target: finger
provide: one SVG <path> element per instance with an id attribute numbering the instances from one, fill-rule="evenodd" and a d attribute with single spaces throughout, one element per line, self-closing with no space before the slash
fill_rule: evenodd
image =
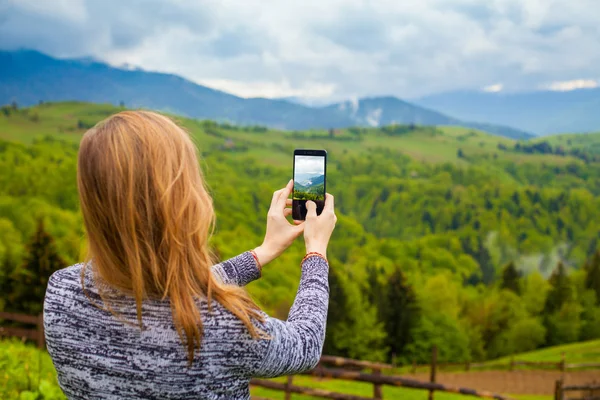
<path id="1" fill-rule="evenodd" d="M 286 199 L 286 206 L 288 206 L 288 207 L 293 205 L 293 200 L 291 198 L 287 198 L 289 199 Z"/>
<path id="2" fill-rule="evenodd" d="M 327 192 L 326 196 L 324 209 L 330 211 L 334 212 L 334 196 L 328 193 Z"/>
<path id="3" fill-rule="evenodd" d="M 296 223 L 298 222 L 297 226 L 292 227 L 294 228 L 297 235 L 296 237 L 300 235 L 304 230 L 305 226 L 304 221 L 296 221 L 297 220 L 293 221 Z"/>
<path id="4" fill-rule="evenodd" d="M 292 191 L 293 185 L 293 180 L 290 180 L 286 186 L 285 188 L 281 189 L 279 196 L 279 198 L 277 201 L 277 206 L 283 209 L 286 206 L 288 197 L 289 197 Z"/>
<path id="5" fill-rule="evenodd" d="M 292 215 L 292 209 L 290 208 L 285 208 L 283 212 L 285 217 L 289 217 L 288 216 Z"/>
<path id="6" fill-rule="evenodd" d="M 299 225 L 304 223 L 304 221 L 302 220 L 293 220 L 294 224 Z"/>
<path id="7" fill-rule="evenodd" d="M 273 195 L 271 203 L 271 207 L 273 207 L 277 202 L 279 198 L 282 189 L 281 189 L 274 192 Z"/>
<path id="8" fill-rule="evenodd" d="M 314 201 L 310 201 L 310 200 L 306 202 L 307 213 L 306 216 L 307 219 L 312 218 L 317 218 L 316 207 L 317 209 L 316 204 Z"/>

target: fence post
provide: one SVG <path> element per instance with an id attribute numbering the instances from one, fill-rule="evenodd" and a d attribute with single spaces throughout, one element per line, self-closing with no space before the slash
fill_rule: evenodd
<path id="1" fill-rule="evenodd" d="M 515 363 L 514 356 L 511 356 L 510 365 L 510 371 L 514 371 L 515 365 Z"/>
<path id="2" fill-rule="evenodd" d="M 43 317 L 43 313 L 40 313 L 38 317 L 37 326 L 37 342 L 38 348 L 43 349 L 45 348 L 45 339 L 44 328 Z"/>
<path id="3" fill-rule="evenodd" d="M 434 345 L 432 349 L 431 369 L 430 372 L 430 382 L 435 384 L 436 378 L 437 358 L 438 354 L 438 350 L 436 345 Z M 429 400 L 434 400 L 434 390 L 430 388 L 429 395 Z"/>
<path id="4" fill-rule="evenodd" d="M 379 383 L 374 383 L 374 391 L 373 398 L 376 399 L 383 399 L 382 390 L 382 385 Z M 379 368 L 373 368 L 372 371 L 373 375 L 377 376 L 381 376 L 381 369 Z"/>
<path id="5" fill-rule="evenodd" d="M 555 400 L 562 400 L 562 389 L 563 383 L 562 379 L 558 380 L 557 380 L 555 384 L 555 397 L 554 395 Z"/>
<path id="6" fill-rule="evenodd" d="M 288 375 L 287 380 L 287 382 L 285 388 L 285 400 L 289 400 L 291 399 L 291 395 L 292 393 L 290 389 L 292 385 L 293 377 L 292 375 Z"/>
<path id="7" fill-rule="evenodd" d="M 324 375 L 323 373 L 323 369 L 324 367 L 322 362 L 320 360 L 315 370 L 317 373 L 317 380 L 322 380 Z"/>
<path id="8" fill-rule="evenodd" d="M 412 361 L 412 366 L 411 373 L 414 374 L 416 373 L 417 366 L 416 361 L 414 358 Z"/>
<path id="9" fill-rule="evenodd" d="M 563 377 L 566 370 L 566 365 L 565 352 L 562 352 L 561 355 L 561 362 L 559 363 L 561 372 L 563 373 Z"/>
<path id="10" fill-rule="evenodd" d="M 466 361 L 465 366 L 465 371 L 470 371 L 470 367 L 471 363 L 470 361 Z"/>

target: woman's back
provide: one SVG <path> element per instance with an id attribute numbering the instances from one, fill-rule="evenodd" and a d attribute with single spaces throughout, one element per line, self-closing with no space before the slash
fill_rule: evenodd
<path id="1" fill-rule="evenodd" d="M 60 385 L 69 399 L 249 399 L 248 381 L 253 376 L 269 377 L 300 372 L 312 368 L 319 360 L 324 341 L 328 298 L 326 249 L 336 221 L 332 196 L 328 195 L 323 213 L 317 217 L 315 202 L 307 202 L 307 221 L 291 224 L 288 220 L 292 181 L 284 188 L 274 193 L 267 220 L 265 239 L 259 247 L 213 267 L 209 241 L 215 217 L 213 204 L 202 177 L 196 147 L 187 133 L 166 117 L 146 111 L 126 111 L 107 118 L 86 133 L 82 139 L 78 155 L 78 189 L 88 245 L 87 262 L 56 272 L 50 279 L 44 306 L 44 320 L 47 346 L 57 371 Z M 261 311 L 242 286 L 260 277 L 261 267 L 276 258 L 303 232 L 307 253 L 301 264 L 302 272 L 297 295 L 286 322 L 271 318 Z"/>
<path id="2" fill-rule="evenodd" d="M 111 300 L 111 305 L 119 308 L 120 316 L 131 324 L 122 322 L 111 313 L 93 304 L 103 305 L 89 268 L 85 268 L 85 294 L 82 289 L 81 280 L 82 263 L 54 273 L 49 283 L 44 310 L 48 348 L 58 372 L 61 387 L 69 399 L 122 398 L 137 399 L 249 399 L 248 381 L 254 376 L 273 376 L 310 369 L 318 362 L 323 342 L 328 299 L 327 276 L 327 263 L 317 257 L 305 261 L 303 268 L 305 278 L 301 281 L 296 302 L 290 314 L 291 321 L 285 322 L 270 318 L 258 326 L 273 337 L 269 339 L 253 339 L 240 320 L 218 303 L 214 302 L 210 313 L 206 301 L 198 300 L 198 306 L 203 317 L 204 330 L 201 348 L 189 368 L 187 354 L 174 327 L 169 300 L 150 300 L 143 303 L 143 330 L 138 327 L 135 300 L 129 296 Z M 250 253 L 245 253 L 213 268 L 214 273 L 222 280 L 228 283 L 243 285 L 259 277 L 259 272 Z"/>

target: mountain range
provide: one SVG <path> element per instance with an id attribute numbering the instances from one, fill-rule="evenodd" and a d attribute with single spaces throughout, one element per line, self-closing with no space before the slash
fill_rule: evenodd
<path id="1" fill-rule="evenodd" d="M 600 131 L 600 88 L 591 88 L 566 91 L 541 91 L 522 93 L 516 93 L 461 91 L 437 94 L 413 100 L 418 104 L 424 107 L 432 108 L 459 118 L 474 121 L 484 121 L 491 124 L 507 124 L 522 130 L 542 135 L 570 132 L 584 133 Z"/>
<path id="2" fill-rule="evenodd" d="M 307 178 L 305 176 L 304 179 L 301 175 L 297 174 L 296 173 L 297 180 L 296 178 L 295 185 L 299 185 L 304 188 L 307 188 L 312 186 L 321 185 L 323 184 L 325 180 L 325 176 L 323 175 L 311 176 Z"/>
<path id="3" fill-rule="evenodd" d="M 458 125 L 484 130 L 491 133 L 514 138 L 528 138 L 533 136 L 525 131 L 495 124 L 464 121 L 421 106 L 392 97 L 375 97 L 343 102 L 326 106 L 312 107 L 281 99 L 243 98 L 197 84 L 175 75 L 128 68 L 116 68 L 91 58 L 75 59 L 59 59 L 31 50 L 0 51 L 0 104 L 6 104 L 14 101 L 21 105 L 32 105 L 42 101 L 59 101 L 74 100 L 101 103 L 124 104 L 128 107 L 142 107 L 160 110 L 197 118 L 225 121 L 242 125 L 262 125 L 274 128 L 292 130 L 342 128 L 353 126 L 379 126 L 391 124 L 446 125 Z"/>

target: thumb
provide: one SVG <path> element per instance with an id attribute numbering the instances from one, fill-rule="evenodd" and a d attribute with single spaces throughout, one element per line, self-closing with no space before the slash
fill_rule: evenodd
<path id="1" fill-rule="evenodd" d="M 312 201 L 308 201 L 306 202 L 307 214 L 307 218 L 315 218 L 317 217 L 316 208 L 316 203 Z"/>
<path id="2" fill-rule="evenodd" d="M 291 227 L 293 228 L 295 234 L 297 235 L 296 237 L 300 235 L 304 230 L 305 226 L 304 222 L 301 223 L 297 225 Z"/>

